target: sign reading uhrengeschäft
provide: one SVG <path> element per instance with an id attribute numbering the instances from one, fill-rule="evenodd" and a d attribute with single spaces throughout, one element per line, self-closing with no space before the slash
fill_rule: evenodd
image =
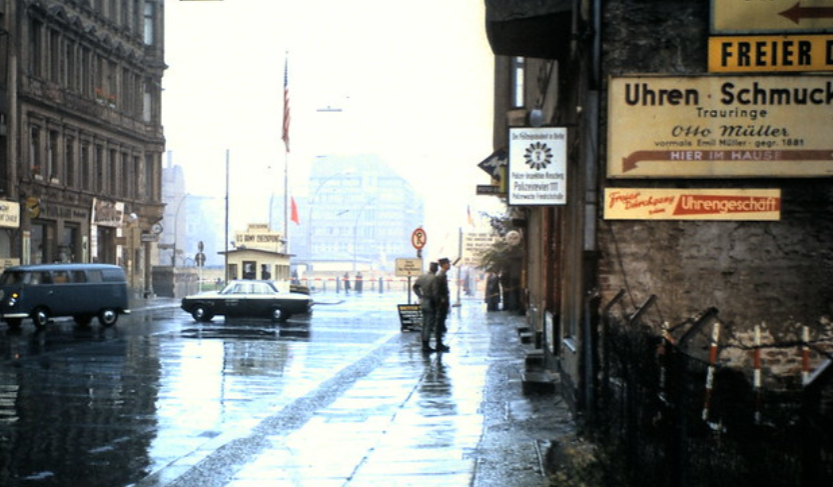
<path id="1" fill-rule="evenodd" d="M 611 78 L 608 107 L 608 176 L 612 178 L 673 178 L 688 177 L 711 178 L 742 177 L 804 177 L 833 175 L 833 76 L 806 75 L 802 76 L 705 76 L 680 77 L 644 76 Z"/>
<path id="2" fill-rule="evenodd" d="M 780 221 L 781 195 L 780 189 L 668 189 L 646 188 L 605 188 L 604 216 L 605 220 L 712 220 L 735 221 Z"/>
<path id="3" fill-rule="evenodd" d="M 508 200 L 510 205 L 524 206 L 529 205 L 541 206 L 566 204 L 566 155 L 567 129 L 562 127 L 547 127 L 543 128 L 509 128 Z"/>

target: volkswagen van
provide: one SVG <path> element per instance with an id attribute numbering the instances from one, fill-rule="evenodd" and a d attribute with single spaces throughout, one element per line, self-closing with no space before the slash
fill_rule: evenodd
<path id="1" fill-rule="evenodd" d="M 120 314 L 129 314 L 127 281 L 123 270 L 120 266 L 105 264 L 41 264 L 8 267 L 0 277 L 0 318 L 12 328 L 19 328 L 23 320 L 29 318 L 37 328 L 44 328 L 52 317 L 72 317 L 77 324 L 88 325 L 95 316 L 103 327 L 115 326 Z"/>

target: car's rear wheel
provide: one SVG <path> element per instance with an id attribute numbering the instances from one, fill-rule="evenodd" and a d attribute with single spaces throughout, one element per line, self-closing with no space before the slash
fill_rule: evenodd
<path id="1" fill-rule="evenodd" d="M 45 308 L 41 307 L 34 310 L 31 315 L 34 325 L 39 329 L 45 328 L 48 323 L 50 318 L 50 312 Z"/>
<path id="2" fill-rule="evenodd" d="M 99 312 L 98 319 L 100 324 L 105 327 L 111 327 L 115 325 L 118 319 L 118 314 L 115 309 L 109 308 L 105 308 Z"/>
<path id="3" fill-rule="evenodd" d="M 202 305 L 196 305 L 192 310 L 191 314 L 195 321 L 200 322 L 209 322 L 213 317 L 208 308 Z"/>
<path id="4" fill-rule="evenodd" d="M 284 322 L 288 320 L 290 314 L 281 308 L 280 307 L 276 307 L 271 310 L 270 317 L 272 321 L 279 322 Z"/>

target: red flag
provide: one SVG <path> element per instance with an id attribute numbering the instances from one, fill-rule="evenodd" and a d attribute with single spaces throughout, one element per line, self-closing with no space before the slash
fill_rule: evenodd
<path id="1" fill-rule="evenodd" d="M 283 99 L 283 116 L 282 139 L 285 144 L 286 152 L 290 153 L 289 136 L 290 122 L 291 118 L 289 101 L 288 78 L 288 57 L 285 61 Z"/>
<path id="2" fill-rule="evenodd" d="M 291 197 L 291 221 L 295 222 L 298 226 L 300 224 L 298 210 L 294 197 Z"/>

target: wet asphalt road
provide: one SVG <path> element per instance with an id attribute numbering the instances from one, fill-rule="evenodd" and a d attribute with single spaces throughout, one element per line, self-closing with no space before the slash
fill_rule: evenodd
<path id="1" fill-rule="evenodd" d="M 300 485 L 507 485 L 505 477 L 515 479 L 514 485 L 543 485 L 536 459 L 541 441 L 572 428 L 557 400 L 509 397 L 491 405 L 484 402 L 490 380 L 516 391 L 519 360 L 504 313 L 485 315 L 479 300 L 465 301 L 449 322 L 451 354 L 422 356 L 414 333 L 400 333 L 395 304 L 405 302 L 407 296 L 368 294 L 361 296 L 327 296 L 311 317 L 294 318 L 282 325 L 254 321 L 227 323 L 219 317 L 210 325 L 199 325 L 178 308 L 170 306 L 135 312 L 111 329 L 79 328 L 69 321 L 57 321 L 40 333 L 26 323 L 19 334 L 0 329 L 0 486 L 55 486 L 116 487 Z M 488 330 L 489 322 L 502 326 L 506 350 L 495 348 Z M 504 434 L 520 424 L 520 437 Z M 533 424 L 544 419 L 546 428 Z M 496 434 L 482 435 L 492 427 Z"/>

